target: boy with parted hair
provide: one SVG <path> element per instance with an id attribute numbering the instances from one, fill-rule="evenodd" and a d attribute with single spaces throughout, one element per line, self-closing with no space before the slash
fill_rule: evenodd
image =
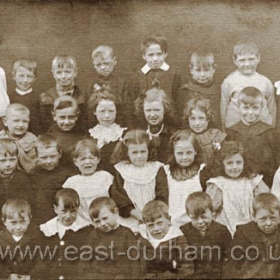
<path id="1" fill-rule="evenodd" d="M 238 279 L 274 279 L 280 277 L 279 259 L 280 247 L 280 228 L 279 223 L 280 217 L 279 212 L 280 208 L 278 198 L 270 193 L 262 193 L 255 197 L 253 204 L 253 214 L 254 220 L 246 224 L 237 226 L 237 228 L 231 246 L 231 258 L 227 265 L 226 272 L 227 272 L 226 277 Z"/>
<path id="2" fill-rule="evenodd" d="M 275 127 L 276 119 L 276 106 L 274 90 L 273 86 L 270 80 L 256 71 L 258 65 L 260 61 L 260 54 L 257 45 L 251 42 L 239 42 L 234 46 L 233 53 L 233 61 L 237 69 L 225 78 L 221 86 L 221 117 L 223 128 L 228 128 L 240 121 L 240 117 L 238 109 L 238 96 L 242 89 L 246 87 L 255 87 L 260 91 L 263 97 L 263 108 L 261 114 L 261 120 L 266 123 Z"/>
<path id="3" fill-rule="evenodd" d="M 192 53 L 190 63 L 190 72 L 192 77 L 187 83 L 182 85 L 179 90 L 177 99 L 175 104 L 177 116 L 182 120 L 184 107 L 190 99 L 201 97 L 207 99 L 209 99 L 211 107 L 215 114 L 215 124 L 219 127 L 221 127 L 220 112 L 220 84 L 214 79 L 214 75 L 216 70 L 216 65 L 214 56 L 212 52 L 201 50 Z"/>
<path id="4" fill-rule="evenodd" d="M 219 279 L 223 277 L 223 270 L 226 259 L 229 253 L 229 244 L 231 241 L 231 235 L 225 226 L 214 221 L 213 205 L 210 196 L 203 192 L 195 192 L 190 194 L 186 200 L 186 211 L 191 220 L 191 221 L 180 228 L 184 234 L 190 247 L 197 248 L 189 253 L 193 252 L 194 256 L 194 274 L 191 276 L 195 279 Z M 209 250 L 203 250 L 208 247 L 212 249 Z"/>
<path id="5" fill-rule="evenodd" d="M 54 78 L 56 82 L 56 86 L 48 90 L 40 95 L 40 103 L 41 121 L 43 126 L 42 131 L 45 133 L 53 122 L 52 112 L 53 108 L 54 100 L 59 97 L 67 95 L 73 97 L 77 102 L 79 109 L 80 113 L 78 121 L 78 124 L 84 131 L 86 127 L 86 103 L 84 93 L 80 89 L 75 83 L 75 79 L 78 73 L 77 63 L 74 57 L 67 55 L 56 55 L 52 62 L 52 73 Z"/>
<path id="6" fill-rule="evenodd" d="M 32 59 L 20 59 L 14 62 L 13 69 L 13 78 L 16 84 L 15 90 L 9 92 L 10 102 L 13 103 L 19 103 L 25 105 L 30 111 L 30 121 L 29 130 L 36 135 L 41 131 L 40 126 L 40 121 L 39 98 L 39 94 L 33 90 L 33 85 L 37 78 L 37 62 Z"/>
<path id="7" fill-rule="evenodd" d="M 272 126 L 262 121 L 262 111 L 264 107 L 264 99 L 260 90 L 254 87 L 246 87 L 241 90 L 238 96 L 238 107 L 239 115 L 241 120 L 237 123 L 226 130 L 228 136 L 231 140 L 241 142 L 247 151 L 248 157 L 252 165 L 254 172 L 264 175 L 263 180 L 270 188 L 272 185 L 273 177 L 277 167 L 278 148 L 276 135 Z"/>

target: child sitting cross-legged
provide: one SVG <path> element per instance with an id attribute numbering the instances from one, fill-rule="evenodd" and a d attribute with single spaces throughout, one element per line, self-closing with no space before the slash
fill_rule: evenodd
<path id="1" fill-rule="evenodd" d="M 187 248 L 188 244 L 186 239 L 180 229 L 171 225 L 168 206 L 164 202 L 155 200 L 147 203 L 143 208 L 142 213 L 144 224 L 140 225 L 140 232 L 142 243 L 142 258 L 143 264 L 142 275 L 143 279 L 189 279 L 189 276 L 193 274 L 193 262 L 184 258 L 185 249 Z"/>

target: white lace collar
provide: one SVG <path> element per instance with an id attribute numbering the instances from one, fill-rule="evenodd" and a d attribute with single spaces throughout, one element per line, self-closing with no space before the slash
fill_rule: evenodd
<path id="1" fill-rule="evenodd" d="M 152 68 L 147 64 L 145 64 L 141 69 L 142 73 L 146 75 Z M 161 66 L 160 69 L 164 71 L 168 71 L 170 67 L 165 61 Z"/>
<path id="2" fill-rule="evenodd" d="M 127 128 L 124 128 L 119 125 L 115 123 L 114 123 L 109 126 L 103 126 L 99 124 L 98 124 L 94 127 L 88 130 L 91 137 L 94 137 L 92 138 L 97 139 L 97 144 L 98 148 L 102 148 L 105 144 L 119 140 L 122 137 L 123 133 Z"/>

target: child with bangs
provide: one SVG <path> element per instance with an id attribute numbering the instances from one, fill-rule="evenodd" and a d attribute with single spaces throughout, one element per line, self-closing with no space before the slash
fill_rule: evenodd
<path id="1" fill-rule="evenodd" d="M 276 121 L 276 106 L 274 88 L 270 80 L 256 71 L 260 60 L 260 55 L 259 50 L 256 44 L 252 42 L 238 42 L 233 49 L 233 61 L 237 69 L 225 78 L 221 86 L 221 115 L 222 125 L 224 129 L 232 126 L 239 122 L 241 118 L 238 108 L 238 96 L 244 87 L 255 87 L 261 92 L 263 99 L 263 107 L 260 118 L 264 122 L 275 127 Z"/>
<path id="2" fill-rule="evenodd" d="M 228 141 L 223 144 L 216 162 L 212 167 L 212 177 L 207 182 L 207 187 L 206 191 L 212 199 L 216 221 L 226 226 L 232 235 L 233 236 L 236 230 L 236 226 L 239 224 L 245 224 L 253 220 L 252 202 L 255 196 L 261 193 L 270 192 L 270 190 L 266 184 L 262 180 L 263 176 L 255 173 L 252 169 L 251 164 L 247 156 L 246 151 L 241 143 L 232 141 Z"/>
<path id="3" fill-rule="evenodd" d="M 280 208 L 279 201 L 272 193 L 262 193 L 255 197 L 253 204 L 253 221 L 246 224 L 237 226 L 237 229 L 231 244 L 232 257 L 225 270 L 227 272 L 225 276 L 226 278 L 243 279 L 279 279 L 280 275 L 279 261 L 280 245 L 280 228 L 279 224 L 280 218 L 279 212 Z M 243 254 L 246 250 L 247 254 L 245 258 Z"/>
<path id="4" fill-rule="evenodd" d="M 99 170 L 98 166 L 100 161 L 100 152 L 96 145 L 94 141 L 90 139 L 86 139 L 78 142 L 76 145 L 72 155 L 74 163 L 79 170 L 80 174 L 72 176 L 66 180 L 62 187 L 74 189 L 79 195 L 80 201 L 80 205 L 78 215 L 85 225 L 91 224 L 91 221 L 88 210 L 92 200 L 98 197 L 105 196 L 109 196 L 109 189 L 113 182 L 113 177 L 108 171 Z"/>
<path id="5" fill-rule="evenodd" d="M 75 190 L 67 188 L 68 189 L 61 189 L 55 194 L 54 201 L 54 210 L 56 217 L 39 226 L 43 236 L 43 246 L 48 246 L 51 252 L 56 252 L 53 258 L 49 257 L 45 258 L 43 266 L 40 271 L 40 276 L 43 279 L 78 279 L 79 261 L 79 257 L 73 259 L 71 254 L 67 248 L 74 248 L 78 250 L 84 245 L 88 235 L 92 229 L 91 227 L 86 227 L 83 221 L 78 217 L 78 211 L 80 204 L 79 195 Z"/>
<path id="6" fill-rule="evenodd" d="M 112 47 L 107 45 L 99 45 L 93 50 L 91 55 L 92 61 L 95 71 L 92 77 L 89 85 L 86 92 L 88 101 L 93 96 L 104 89 L 108 90 L 115 95 L 116 100 L 120 107 L 119 112 L 119 123 L 124 126 L 127 126 L 130 122 L 131 115 L 133 114 L 133 107 L 134 95 L 129 83 L 123 74 L 116 69 L 117 61 L 114 51 Z M 89 128 L 96 125 L 97 123 L 96 119 L 92 119 L 92 111 L 90 107 L 88 113 L 88 126 Z"/>
<path id="7" fill-rule="evenodd" d="M 143 220 L 144 224 L 139 225 L 142 245 L 142 259 L 143 257 L 142 279 L 190 279 L 190 277 L 194 271 L 193 262 L 186 259 L 184 255 L 189 244 L 180 229 L 172 225 L 170 219 L 168 206 L 162 201 L 153 200 L 147 203 L 144 207 L 142 211 Z"/>
<path id="8" fill-rule="evenodd" d="M 180 227 L 188 243 L 191 248 L 196 248 L 195 250 L 191 249 L 189 255 L 191 258 L 193 251 L 194 261 L 194 274 L 189 278 L 194 279 L 219 279 L 223 278 L 225 262 L 227 257 L 229 256 L 229 251 L 231 239 L 231 235 L 225 226 L 215 222 L 215 216 L 212 201 L 209 195 L 203 192 L 193 192 L 186 200 L 185 208 L 188 215 L 190 217 L 191 221 Z M 203 250 L 203 248 L 213 248 L 209 251 Z"/>
<path id="9" fill-rule="evenodd" d="M 39 261 L 38 257 L 33 259 L 28 256 L 24 257 L 24 253 L 29 249 L 31 253 L 35 251 L 35 247 L 41 245 L 40 230 L 31 223 L 32 216 L 31 213 L 31 207 L 27 201 L 20 198 L 7 200 L 2 207 L 2 221 L 5 227 L 0 233 L 0 246 L 4 253 L 10 250 L 13 252 L 17 252 L 12 259 L 8 255 L 5 260 L 1 258 L 0 263 L 0 279 L 34 279 L 40 279 L 39 275 L 36 275 L 35 268 Z"/>
<path id="10" fill-rule="evenodd" d="M 36 166 L 31 175 L 33 183 L 36 187 L 36 203 L 37 211 L 33 214 L 34 218 L 33 219 L 37 224 L 41 224 L 49 220 L 54 217 L 53 206 L 53 199 L 56 193 L 70 176 L 74 175 L 73 174 L 70 169 L 62 165 L 60 160 L 62 153 L 61 147 L 58 139 L 52 135 L 48 134 L 44 134 L 39 136 L 35 144 L 37 159 Z"/>
<path id="11" fill-rule="evenodd" d="M 174 131 L 175 124 L 172 119 L 171 114 L 172 109 L 171 101 L 163 90 L 154 88 L 148 90 L 135 100 L 135 114 L 137 118 L 134 124 L 133 128 L 145 130 L 148 135 L 151 142 L 151 155 L 157 160 L 166 164 L 171 154 L 171 152 L 168 145 L 170 137 Z"/>
<path id="12" fill-rule="evenodd" d="M 78 127 L 81 127 L 84 132 L 86 128 L 87 117 L 86 119 L 86 103 L 84 93 L 80 89 L 75 83 L 75 79 L 78 73 L 77 63 L 74 57 L 66 55 L 58 55 L 53 58 L 52 64 L 52 73 L 56 83 L 56 86 L 51 88 L 45 92 L 40 95 L 40 105 L 41 121 L 43 126 L 42 131 L 45 132 L 47 131 L 53 122 L 53 118 L 52 113 L 54 101 L 58 97 L 67 95 L 73 97 L 77 102 L 79 109 Z"/>
<path id="13" fill-rule="evenodd" d="M 13 69 L 13 79 L 16 83 L 16 87 L 14 91 L 9 91 L 10 103 L 19 103 L 27 107 L 30 111 L 30 119 L 29 130 L 37 136 L 41 130 L 40 125 L 39 94 L 33 90 L 33 85 L 37 78 L 37 62 L 32 59 L 20 59 L 14 62 Z"/>
<path id="14" fill-rule="evenodd" d="M 66 166 L 74 172 L 77 172 L 77 170 L 73 163 L 72 156 L 71 154 L 77 142 L 85 138 L 85 133 L 79 124 L 78 120 L 80 112 L 76 99 L 70 96 L 61 96 L 54 100 L 53 109 L 53 118 L 54 122 L 48 130 L 48 134 L 55 136 L 60 142 L 62 151 L 61 164 Z"/>
<path id="15" fill-rule="evenodd" d="M 228 128 L 226 131 L 230 139 L 232 140 L 241 142 L 247 151 L 248 157 L 251 162 L 254 171 L 264 176 L 263 178 L 266 184 L 270 187 L 272 186 L 273 177 L 276 170 L 278 153 L 277 138 L 273 128 L 269 125 L 261 120 L 261 115 L 264 103 L 262 94 L 256 87 L 247 87 L 242 89 L 238 97 L 238 108 L 241 120 L 236 124 Z"/>
<path id="16" fill-rule="evenodd" d="M 176 112 L 180 119 L 182 119 L 185 104 L 187 104 L 189 100 L 200 97 L 200 98 L 209 99 L 210 105 L 214 112 L 216 117 L 216 124 L 218 128 L 221 128 L 220 111 L 220 83 L 214 79 L 214 75 L 216 70 L 216 65 L 214 55 L 210 51 L 200 50 L 192 53 L 190 62 L 190 72 L 192 77 L 187 83 L 182 85 L 179 90 L 177 99 L 175 104 Z"/>

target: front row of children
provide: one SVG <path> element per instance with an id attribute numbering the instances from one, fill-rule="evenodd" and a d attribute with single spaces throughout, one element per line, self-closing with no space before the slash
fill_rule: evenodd
<path id="1" fill-rule="evenodd" d="M 279 213 L 280 207 L 278 199 L 272 194 L 266 193 L 259 194 L 253 201 L 253 221 L 239 226 L 232 240 L 226 227 L 214 221 L 215 213 L 210 196 L 203 192 L 195 192 L 189 195 L 186 201 L 186 211 L 191 220 L 180 228 L 171 224 L 168 206 L 160 200 L 154 200 L 147 203 L 142 210 L 143 223 L 140 227 L 140 233 L 137 237 L 127 228 L 118 223 L 118 210 L 112 198 L 106 197 L 99 197 L 92 201 L 89 208 L 89 213 L 93 226 L 83 226 L 78 218 L 79 198 L 77 192 L 72 189 L 61 189 L 56 193 L 54 209 L 56 217 L 41 225 L 39 231 L 32 223 L 31 207 L 24 199 L 10 199 L 2 206 L 2 220 L 5 226 L 4 230 L 0 232 L 0 242 L 1 254 L 0 271 L 1 279 L 207 279 L 236 278 L 280 278 L 279 259 L 280 232 L 279 223 Z"/>

